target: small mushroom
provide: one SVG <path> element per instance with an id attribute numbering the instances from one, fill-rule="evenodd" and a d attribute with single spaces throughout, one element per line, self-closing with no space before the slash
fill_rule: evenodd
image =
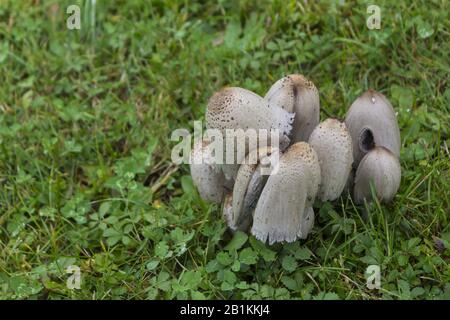
<path id="1" fill-rule="evenodd" d="M 376 147 L 368 152 L 361 161 L 356 172 L 354 190 L 354 199 L 357 204 L 362 204 L 365 200 L 372 201 L 371 185 L 373 185 L 376 196 L 381 202 L 387 203 L 391 201 L 394 197 L 399 188 L 401 179 L 401 166 L 396 156 L 389 150 L 383 147 Z"/>
<path id="2" fill-rule="evenodd" d="M 306 238 L 307 234 L 310 230 L 314 219 L 314 215 L 312 206 L 318 190 L 320 181 L 320 169 L 317 154 L 307 142 L 298 142 L 289 147 L 285 153 L 281 155 L 277 173 L 270 175 L 257 203 L 253 218 L 253 224 L 251 232 L 256 238 L 264 242 L 268 240 L 269 244 L 286 241 L 292 242 L 299 238 Z"/>
<path id="3" fill-rule="evenodd" d="M 318 193 L 318 198 L 323 201 L 332 201 L 338 198 L 341 194 L 347 182 L 352 166 L 353 159 L 351 138 L 345 124 L 335 119 L 327 119 L 316 127 L 310 136 L 309 143 L 317 153 L 321 170 L 321 181 Z"/>
<path id="4" fill-rule="evenodd" d="M 218 203 L 222 201 L 224 194 L 225 177 L 219 165 L 214 163 L 214 157 L 212 153 L 212 149 L 208 147 L 210 142 L 205 139 L 195 144 L 192 150 L 190 160 L 190 166 L 191 176 L 195 185 L 196 185 L 201 198 L 207 201 Z"/>
<path id="5" fill-rule="evenodd" d="M 388 149 L 398 158 L 400 154 L 400 133 L 395 113 L 393 107 L 384 95 L 373 90 L 369 90 L 355 100 L 349 109 L 345 118 L 345 122 L 352 138 L 353 148 L 354 166 L 356 169 L 363 156 L 376 146 L 381 146 Z"/>
<path id="6" fill-rule="evenodd" d="M 264 99 L 270 104 L 284 109 L 289 112 L 295 113 L 295 118 L 291 138 L 292 142 L 303 141 L 307 141 L 312 131 L 319 124 L 320 108 L 319 95 L 317 89 L 314 84 L 302 75 L 296 74 L 291 74 L 275 82 L 269 90 Z"/>

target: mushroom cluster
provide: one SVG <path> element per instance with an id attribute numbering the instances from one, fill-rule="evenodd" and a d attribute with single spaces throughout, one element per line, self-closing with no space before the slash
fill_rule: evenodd
<path id="1" fill-rule="evenodd" d="M 320 104 L 317 87 L 302 75 L 289 75 L 275 82 L 264 97 L 242 88 L 234 87 L 225 88 L 214 94 L 208 102 L 206 113 L 206 128 L 220 130 L 225 136 L 229 129 L 238 130 L 257 129 L 276 130 L 279 134 L 279 143 L 275 146 L 258 145 L 246 153 L 244 159 L 236 159 L 236 150 L 225 150 L 232 153 L 236 162 L 231 164 L 219 164 L 212 161 L 213 153 L 211 142 L 208 138 L 194 145 L 191 156 L 190 167 L 193 181 L 203 199 L 223 204 L 223 215 L 231 231 L 250 231 L 257 239 L 270 244 L 283 241 L 290 242 L 308 237 L 314 223 L 313 203 L 317 200 L 324 201 L 335 201 L 347 189 L 357 204 L 372 201 L 374 195 L 379 201 L 388 202 L 392 200 L 400 185 L 401 169 L 399 161 L 400 147 L 400 134 L 394 110 L 385 96 L 372 90 L 367 91 L 350 106 L 344 122 L 331 118 L 319 123 Z M 277 169 L 271 171 L 267 167 Z"/>

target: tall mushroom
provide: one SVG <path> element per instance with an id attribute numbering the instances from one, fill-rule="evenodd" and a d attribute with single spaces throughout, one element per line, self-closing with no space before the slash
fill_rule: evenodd
<path id="1" fill-rule="evenodd" d="M 295 118 L 292 133 L 292 142 L 307 141 L 312 131 L 319 124 L 320 106 L 318 90 L 313 83 L 302 75 L 297 74 L 293 74 L 282 78 L 273 84 L 267 93 L 264 99 L 271 105 L 282 108 L 291 113 L 295 113 Z"/>
<path id="2" fill-rule="evenodd" d="M 278 170 L 276 174 L 270 175 L 257 203 L 253 218 L 253 224 L 251 232 L 256 238 L 264 242 L 267 241 L 271 244 L 284 241 L 292 242 L 299 238 L 306 238 L 307 234 L 311 228 L 313 220 L 313 212 L 312 205 L 317 193 L 320 181 L 320 168 L 317 155 L 308 143 L 304 142 L 298 142 L 288 148 L 286 152 L 280 157 Z"/>
<path id="3" fill-rule="evenodd" d="M 400 134 L 395 113 L 393 107 L 384 95 L 373 90 L 369 90 L 355 100 L 349 109 L 346 116 L 345 121 L 353 142 L 353 148 L 354 166 L 356 169 L 363 156 L 376 146 L 381 146 L 388 149 L 398 158 L 400 154 Z"/>
<path id="4" fill-rule="evenodd" d="M 370 202 L 372 199 L 371 186 L 373 186 L 376 196 L 381 202 L 390 202 L 394 197 L 400 185 L 401 177 L 401 166 L 396 156 L 389 150 L 383 147 L 376 147 L 368 152 L 361 161 L 356 172 L 354 191 L 354 199 L 357 204 L 363 204 L 365 199 Z"/>
<path id="5" fill-rule="evenodd" d="M 341 194 L 347 182 L 352 166 L 353 159 L 351 138 L 345 124 L 335 119 L 328 119 L 318 125 L 311 134 L 309 139 L 309 143 L 317 153 L 321 171 L 321 181 L 318 193 L 318 198 L 323 201 L 332 201 L 338 198 Z"/>

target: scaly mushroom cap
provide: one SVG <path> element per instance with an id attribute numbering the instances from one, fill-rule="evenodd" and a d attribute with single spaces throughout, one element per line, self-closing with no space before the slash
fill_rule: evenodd
<path id="1" fill-rule="evenodd" d="M 280 145 L 286 145 L 290 142 L 289 135 L 292 129 L 292 123 L 294 119 L 294 115 L 281 108 L 275 106 L 271 106 L 260 96 L 248 90 L 236 87 L 229 87 L 221 90 L 213 95 L 208 104 L 206 114 L 206 122 L 208 128 L 223 130 L 228 129 L 255 129 L 253 130 L 265 129 L 269 131 L 277 129 L 280 131 Z"/>
<path id="2" fill-rule="evenodd" d="M 318 196 L 320 200 L 325 201 L 329 200 L 332 201 L 338 198 L 341 194 L 345 186 L 352 167 L 353 158 L 352 149 L 352 143 L 350 135 L 345 124 L 335 119 L 327 119 L 316 127 L 310 136 L 309 143 L 317 153 L 321 170 L 321 182 L 319 187 Z"/>
<path id="3" fill-rule="evenodd" d="M 384 95 L 373 90 L 369 90 L 355 100 L 349 109 L 346 116 L 345 122 L 352 138 L 353 148 L 354 166 L 357 167 L 362 158 L 372 149 L 376 146 L 381 146 L 389 149 L 398 159 L 400 154 L 400 133 L 395 113 L 393 107 Z"/>
<path id="4" fill-rule="evenodd" d="M 224 198 L 223 211 L 223 215 L 227 224 L 230 229 L 230 230 L 234 232 L 238 230 L 240 231 L 244 231 L 244 232 L 248 230 L 252 220 L 252 216 L 251 214 L 246 216 L 242 219 L 237 224 L 233 222 L 233 198 L 232 193 L 227 193 Z"/>
<path id="5" fill-rule="evenodd" d="M 190 162 L 190 169 L 192 178 L 194 183 L 197 187 L 200 195 L 202 199 L 218 203 L 222 201 L 224 193 L 225 178 L 221 170 L 220 166 L 214 163 L 214 157 L 212 153 L 212 149 L 208 147 L 210 142 L 206 140 L 203 140 L 195 144 L 191 153 Z"/>
<path id="6" fill-rule="evenodd" d="M 254 214 L 251 232 L 256 238 L 264 242 L 267 240 L 271 244 L 284 241 L 292 242 L 299 238 L 306 238 L 307 234 L 311 229 L 314 218 L 312 206 L 317 193 L 320 181 L 320 169 L 317 154 L 307 142 L 298 142 L 288 148 L 286 152 L 280 157 L 279 165 L 277 173 L 270 175 L 258 201 Z"/>
<path id="7" fill-rule="evenodd" d="M 372 184 L 375 190 L 377 198 L 381 201 L 387 203 L 393 199 L 400 185 L 401 177 L 401 166 L 396 156 L 389 150 L 383 147 L 376 147 L 368 152 L 361 161 L 356 172 L 354 191 L 354 199 L 357 204 L 363 203 L 365 198 L 369 202 L 372 200 L 371 189 L 370 185 Z"/>
<path id="8" fill-rule="evenodd" d="M 264 98 L 270 104 L 282 108 L 291 113 L 295 113 L 295 118 L 291 138 L 292 142 L 303 141 L 307 141 L 312 131 L 319 124 L 320 108 L 319 95 L 317 89 L 314 84 L 302 75 L 292 74 L 277 81 L 270 89 Z"/>
<path id="9" fill-rule="evenodd" d="M 261 160 L 271 156 L 273 152 L 278 152 L 278 149 L 270 147 L 265 147 L 253 150 L 249 153 L 244 162 L 240 167 L 236 178 L 233 190 L 233 223 L 237 224 L 246 216 L 251 214 L 256 204 L 264 185 L 267 180 L 267 174 L 265 177 L 261 172 Z"/>

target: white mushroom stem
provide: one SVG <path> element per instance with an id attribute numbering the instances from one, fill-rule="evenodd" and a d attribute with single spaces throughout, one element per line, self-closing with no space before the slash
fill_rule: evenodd
<path id="1" fill-rule="evenodd" d="M 401 166 L 396 156 L 389 150 L 383 147 L 376 147 L 367 153 L 361 161 L 356 172 L 354 190 L 354 199 L 357 204 L 362 204 L 365 200 L 369 202 L 372 201 L 372 195 L 371 188 L 373 185 L 376 197 L 382 202 L 388 203 L 393 199 L 399 188 L 401 179 Z"/>
<path id="2" fill-rule="evenodd" d="M 369 90 L 355 100 L 349 109 L 346 116 L 345 122 L 352 138 L 353 148 L 354 166 L 357 167 L 362 158 L 372 149 L 376 146 L 381 146 L 388 149 L 398 158 L 400 154 L 400 132 L 398 127 L 397 120 L 393 107 L 384 95 L 373 90 Z"/>
<path id="3" fill-rule="evenodd" d="M 291 113 L 295 113 L 295 118 L 291 138 L 292 142 L 303 141 L 307 141 L 312 131 L 319 124 L 320 108 L 320 104 L 318 91 L 314 84 L 302 75 L 297 74 L 293 74 L 285 77 L 274 83 L 264 98 L 271 106 L 275 106 L 282 108 Z"/>
<path id="4" fill-rule="evenodd" d="M 280 157 L 279 167 L 277 173 L 270 175 L 258 201 L 253 218 L 253 224 L 251 232 L 258 239 L 264 242 L 267 241 L 271 244 L 278 242 L 292 242 L 299 238 L 306 238 L 307 234 L 310 230 L 313 219 L 313 212 L 312 205 L 317 193 L 320 181 L 320 168 L 317 155 L 308 143 L 300 142 L 289 147 L 287 151 Z"/>
<path id="5" fill-rule="evenodd" d="M 352 149 L 352 143 L 350 135 L 345 124 L 335 119 L 327 119 L 316 127 L 310 136 L 309 142 L 318 155 L 321 172 L 321 181 L 318 193 L 318 198 L 323 201 L 332 201 L 338 198 L 341 194 L 345 186 L 352 167 L 353 158 Z"/>
<path id="6" fill-rule="evenodd" d="M 224 194 L 224 190 L 225 178 L 221 170 L 220 166 L 214 163 L 214 157 L 212 153 L 212 149 L 208 147 L 210 143 L 206 140 L 203 140 L 195 144 L 191 153 L 190 162 L 190 166 L 191 176 L 195 185 L 196 185 L 201 198 L 207 201 L 218 203 L 222 201 Z"/>

